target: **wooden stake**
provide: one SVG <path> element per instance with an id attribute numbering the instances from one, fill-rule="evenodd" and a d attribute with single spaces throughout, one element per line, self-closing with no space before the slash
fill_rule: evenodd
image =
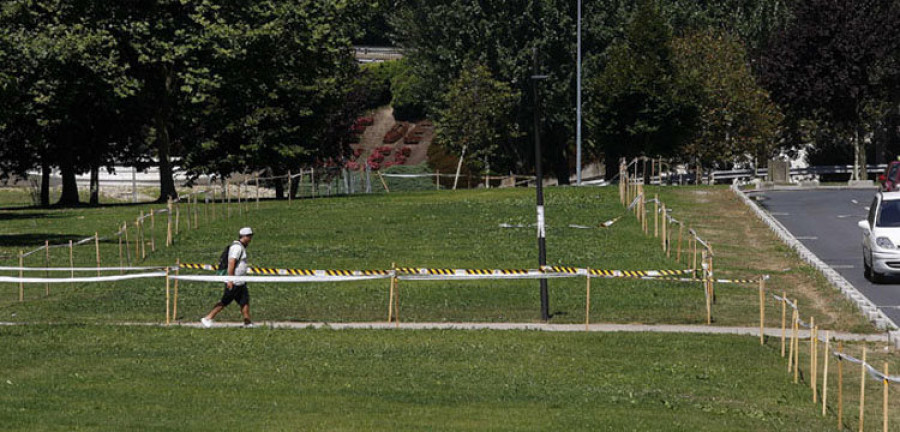
<path id="1" fill-rule="evenodd" d="M 171 197 L 167 202 L 167 229 L 166 246 L 168 247 L 173 244 L 173 232 L 172 221 L 173 203 Z"/>
<path id="2" fill-rule="evenodd" d="M 683 223 L 679 223 L 679 227 L 678 238 L 677 248 L 676 261 L 680 263 L 681 261 L 682 246 L 683 230 L 684 226 Z"/>
<path id="3" fill-rule="evenodd" d="M 174 234 L 175 236 L 180 235 L 180 200 L 174 202 L 175 208 L 175 215 Z"/>
<path id="4" fill-rule="evenodd" d="M 288 179 L 287 190 L 289 206 L 292 200 L 292 191 L 293 179 L 292 174 L 290 170 L 288 170 Z"/>
<path id="5" fill-rule="evenodd" d="M 224 188 L 225 188 L 224 192 L 226 196 L 226 207 L 225 218 L 226 220 L 230 218 L 231 210 L 231 198 L 229 185 L 227 181 L 223 181 L 224 183 Z"/>
<path id="6" fill-rule="evenodd" d="M 170 283 L 169 274 L 170 270 L 167 266 L 166 271 L 165 280 L 166 278 L 165 287 L 165 298 L 166 302 L 165 307 L 165 311 L 166 315 L 165 320 L 166 325 L 170 325 Z"/>
<path id="7" fill-rule="evenodd" d="M 99 245 L 99 235 L 96 231 L 95 234 L 95 242 L 96 262 L 97 268 L 98 268 L 97 272 L 98 278 L 101 274 L 101 273 L 99 269 L 101 266 L 100 250 Z"/>
<path id="8" fill-rule="evenodd" d="M 399 278 L 398 280 L 395 273 L 394 280 L 395 278 L 394 286 L 395 302 L 394 300 L 395 316 L 395 327 L 399 327 L 400 319 L 400 312 L 399 307 L 400 299 L 399 282 Z"/>
<path id="9" fill-rule="evenodd" d="M 591 284 L 591 277 L 590 268 L 587 268 L 586 289 L 586 308 L 585 327 L 585 331 L 589 331 L 590 313 L 590 300 L 591 294 L 590 296 Z"/>
<path id="10" fill-rule="evenodd" d="M 692 236 L 693 252 L 693 260 L 692 269 L 697 269 L 697 259 L 698 255 L 697 244 L 697 238 L 694 236 Z"/>
<path id="11" fill-rule="evenodd" d="M 884 369 L 883 390 L 883 431 L 886 432 L 888 431 L 888 402 L 889 386 L 889 382 L 887 378 L 885 378 L 889 376 L 889 367 L 887 362 L 883 362 Z"/>
<path id="12" fill-rule="evenodd" d="M 118 235 L 118 244 L 119 260 L 120 274 L 124 274 L 124 269 L 120 269 L 125 266 L 124 265 L 123 246 L 123 242 L 122 235 Z"/>
<path id="13" fill-rule="evenodd" d="M 69 258 L 70 268 L 72 269 L 70 273 L 70 277 L 74 279 L 75 274 L 74 271 L 74 245 L 72 240 L 69 240 Z M 120 243 L 120 251 L 121 249 L 121 241 Z"/>
<path id="14" fill-rule="evenodd" d="M 799 324 L 799 311 L 795 311 L 795 318 L 794 324 L 796 335 L 794 339 L 794 359 L 793 363 L 794 369 L 794 382 L 795 384 L 799 383 Z"/>
<path id="15" fill-rule="evenodd" d="M 822 391 L 822 416 L 825 417 L 827 408 L 828 384 L 828 378 L 830 350 L 830 331 L 826 331 L 825 349 L 824 356 L 823 378 Z"/>
<path id="16" fill-rule="evenodd" d="M 20 279 L 24 278 L 24 251 L 20 250 L 19 253 L 19 277 Z M 24 284 L 21 280 L 19 283 L 19 302 L 24 302 Z"/>
<path id="17" fill-rule="evenodd" d="M 812 316 L 809 319 L 809 387 L 813 392 L 813 403 L 817 402 L 816 395 L 816 317 Z"/>
<path id="18" fill-rule="evenodd" d="M 244 183 L 238 183 L 237 202 L 237 203 L 239 210 L 239 216 L 243 216 L 242 194 L 243 184 Z"/>
<path id="19" fill-rule="evenodd" d="M 259 175 L 257 174 L 255 179 L 256 193 L 256 206 L 257 210 L 259 208 L 260 196 Z"/>
<path id="20" fill-rule="evenodd" d="M 396 267 L 395 263 L 392 263 L 392 270 L 393 274 L 390 280 L 389 299 L 389 304 L 388 323 L 392 322 L 393 318 L 393 308 L 395 283 L 396 273 Z"/>
<path id="21" fill-rule="evenodd" d="M 839 359 L 838 364 L 838 383 L 837 387 L 838 389 L 837 408 L 838 412 L 837 421 L 837 426 L 838 430 L 843 430 L 843 421 L 842 423 L 843 415 L 843 359 Z M 842 341 L 838 341 L 838 352 L 842 354 L 843 352 Z"/>
<path id="22" fill-rule="evenodd" d="M 792 310 L 791 321 L 791 334 L 789 342 L 789 353 L 787 366 L 787 370 L 789 374 L 793 371 L 794 350 L 794 342 L 796 335 L 796 330 L 794 326 L 796 319 L 797 314 L 796 310 Z"/>
<path id="23" fill-rule="evenodd" d="M 50 267 L 50 251 L 49 240 L 45 240 L 45 267 Z M 45 283 L 45 295 L 49 296 L 50 292 L 50 288 L 49 283 Z M 49 278 L 49 273 L 45 271 L 45 277 Z"/>
<path id="24" fill-rule="evenodd" d="M 764 333 L 765 311 L 765 278 L 760 278 L 759 283 L 759 295 L 760 305 L 759 309 L 760 313 L 760 332 L 759 337 L 761 345 L 764 345 Z"/>
<path id="25" fill-rule="evenodd" d="M 784 291 L 783 290 L 781 303 L 782 307 L 781 322 L 781 355 L 783 359 L 785 356 L 785 347 L 786 325 L 786 315 L 787 299 Z"/>
<path id="26" fill-rule="evenodd" d="M 192 228 L 192 195 L 187 195 L 186 210 L 186 227 L 189 232 Z"/>
<path id="27" fill-rule="evenodd" d="M 143 217 L 142 217 L 140 222 L 139 224 L 141 244 L 141 254 L 142 260 L 146 260 L 146 242 Z"/>
<path id="28" fill-rule="evenodd" d="M 378 174 L 380 181 L 381 181 L 386 192 L 386 193 L 390 193 L 389 187 L 388 186 L 380 170 L 376 171 L 377 175 Z"/>
<path id="29" fill-rule="evenodd" d="M 657 238 L 659 237 L 659 212 L 660 206 L 658 198 L 658 193 L 653 197 L 655 198 L 654 207 L 654 237 Z"/>
<path id="30" fill-rule="evenodd" d="M 862 361 L 860 371 L 860 391 L 859 414 L 859 432 L 864 432 L 864 417 L 865 395 L 865 385 L 867 373 L 866 372 L 866 348 L 867 347 L 863 346 L 862 357 Z"/>
<path id="31" fill-rule="evenodd" d="M 177 320 L 178 296 L 179 279 L 174 279 L 174 294 L 172 316 L 172 320 Z M 175 271 L 175 275 L 178 276 L 180 272 L 180 259 L 177 258 L 176 261 Z"/>
<path id="32" fill-rule="evenodd" d="M 194 230 L 199 229 L 199 221 L 200 209 L 198 206 L 198 198 L 196 195 L 194 198 L 194 204 L 193 208 L 194 214 Z"/>
<path id="33" fill-rule="evenodd" d="M 702 279 L 702 283 L 705 291 L 706 311 L 707 315 L 707 324 L 711 326 L 711 303 L 708 278 L 709 279 L 706 269 L 703 269 Z M 705 252 L 703 253 L 704 262 L 706 257 Z"/>
<path id="34" fill-rule="evenodd" d="M 813 396 L 813 404 L 817 403 L 818 399 L 818 326 L 813 326 L 811 331 L 813 336 L 811 340 L 812 349 L 811 372 L 811 385 Z"/>
<path id="35" fill-rule="evenodd" d="M 132 263 L 131 255 L 130 250 L 130 244 L 128 234 L 128 228 L 127 221 L 123 221 L 123 226 L 125 242 L 125 253 L 127 260 L 128 264 L 131 265 Z"/>
<path id="36" fill-rule="evenodd" d="M 155 252 L 156 251 L 155 246 L 155 212 L 152 208 L 150 211 L 151 229 L 151 237 L 150 241 L 151 245 L 151 252 Z"/>

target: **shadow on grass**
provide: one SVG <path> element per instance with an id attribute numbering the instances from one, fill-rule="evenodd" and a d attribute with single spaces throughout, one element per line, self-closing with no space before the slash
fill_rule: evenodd
<path id="1" fill-rule="evenodd" d="M 70 241 L 76 242 L 85 238 L 84 235 L 50 233 L 29 233 L 27 234 L 20 234 L 0 235 L 0 247 L 39 247 L 44 245 L 45 241 L 49 241 L 51 245 L 66 244 Z"/>

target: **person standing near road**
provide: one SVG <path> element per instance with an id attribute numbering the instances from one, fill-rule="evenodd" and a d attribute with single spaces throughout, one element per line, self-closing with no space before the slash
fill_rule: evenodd
<path id="1" fill-rule="evenodd" d="M 228 281 L 226 285 L 222 298 L 206 316 L 201 319 L 202 325 L 207 328 L 212 327 L 215 316 L 231 303 L 236 302 L 240 307 L 245 327 L 253 327 L 249 310 L 250 295 L 245 282 L 241 281 L 236 282 Z M 223 253 L 223 258 L 220 263 L 220 270 L 226 270 L 225 274 L 231 276 L 245 276 L 248 270 L 247 257 L 247 248 L 251 242 L 254 233 L 250 227 L 246 227 L 239 230 L 239 239 L 229 246 L 227 254 Z"/>

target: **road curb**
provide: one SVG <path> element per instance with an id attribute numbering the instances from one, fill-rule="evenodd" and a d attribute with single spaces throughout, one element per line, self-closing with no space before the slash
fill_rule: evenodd
<path id="1" fill-rule="evenodd" d="M 900 347 L 900 332 L 896 323 L 889 318 L 847 280 L 836 271 L 825 263 L 804 245 L 777 220 L 761 208 L 742 191 L 736 185 L 732 185 L 731 189 L 750 209 L 780 237 L 782 241 L 799 254 L 801 258 L 815 268 L 836 288 L 846 297 L 854 302 L 867 319 L 880 329 L 888 331 L 889 339 L 894 346 Z"/>

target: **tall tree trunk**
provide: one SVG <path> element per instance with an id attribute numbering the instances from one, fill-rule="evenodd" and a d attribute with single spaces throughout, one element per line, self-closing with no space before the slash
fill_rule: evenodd
<path id="1" fill-rule="evenodd" d="M 62 179 L 62 192 L 58 204 L 64 206 L 71 206 L 80 204 L 76 179 L 74 155 L 72 153 L 71 137 L 64 132 L 66 135 L 62 140 L 60 160 L 60 167 Z"/>
<path id="2" fill-rule="evenodd" d="M 51 169 L 46 152 L 42 156 L 41 169 L 40 204 L 43 207 L 48 207 L 50 204 L 50 179 Z"/>
<path id="3" fill-rule="evenodd" d="M 175 186 L 172 167 L 169 159 L 170 147 L 170 141 L 167 122 L 164 115 L 161 111 L 155 118 L 158 164 L 160 175 L 160 195 L 157 202 L 167 202 L 168 198 L 177 199 L 177 192 Z"/>
<path id="4" fill-rule="evenodd" d="M 281 179 L 275 179 L 274 183 L 276 199 L 280 200 L 285 198 L 284 181 Z M 279 175 L 284 175 L 282 174 L 276 174 Z"/>
<path id="5" fill-rule="evenodd" d="M 95 206 L 99 205 L 99 167 L 95 164 L 91 166 L 90 175 L 90 197 L 89 201 L 90 205 Z"/>

